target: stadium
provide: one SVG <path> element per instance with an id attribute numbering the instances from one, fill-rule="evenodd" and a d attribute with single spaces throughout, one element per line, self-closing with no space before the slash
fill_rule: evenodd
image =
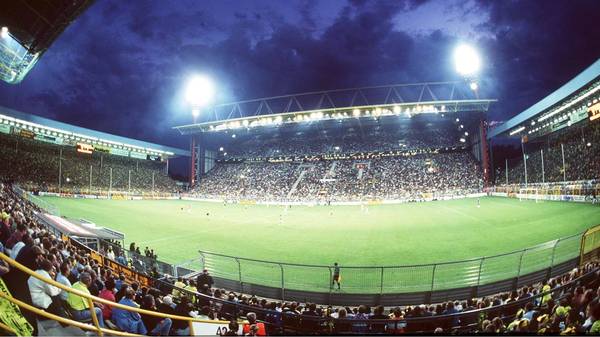
<path id="1" fill-rule="evenodd" d="M 308 92 L 216 104 L 204 104 L 207 85 L 202 78 L 192 82 L 187 94 L 194 121 L 179 126 L 167 125 L 189 144 L 189 149 L 167 146 L 83 127 L 6 107 L 0 107 L 0 207 L 2 226 L 0 233 L 0 331 L 6 335 L 241 335 L 490 334 L 556 334 L 600 332 L 600 180 L 600 58 L 539 101 L 501 124 L 487 118 L 490 108 L 504 103 L 485 93 L 474 75 L 457 81 L 410 83 Z M 20 83 L 66 26 L 23 24 L 34 16 L 76 19 L 92 2 L 73 0 L 63 8 L 16 6 L 0 16 L 6 28 L 0 41 L 0 78 L 9 83 Z M 174 180 L 169 167 L 176 161 L 188 163 L 189 181 Z M 521 149 L 517 156 L 508 155 L 496 145 L 517 140 Z"/>

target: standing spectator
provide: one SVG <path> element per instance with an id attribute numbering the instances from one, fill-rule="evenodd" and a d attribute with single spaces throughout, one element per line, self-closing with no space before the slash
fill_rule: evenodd
<path id="1" fill-rule="evenodd" d="M 209 274 L 207 269 L 204 269 L 201 274 L 198 275 L 196 282 L 198 287 L 203 287 L 201 286 L 207 285 L 209 289 L 213 287 L 214 282 L 212 276 Z"/>

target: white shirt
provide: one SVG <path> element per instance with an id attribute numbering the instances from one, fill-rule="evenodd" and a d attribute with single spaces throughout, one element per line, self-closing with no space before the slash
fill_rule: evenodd
<path id="1" fill-rule="evenodd" d="M 68 278 L 61 273 L 59 273 L 56 278 L 56 281 L 64 285 L 70 287 L 68 288 L 72 287 L 72 285 Z M 60 297 L 65 301 L 67 301 L 68 297 L 68 292 L 64 290 L 61 290 Z"/>
<path id="2" fill-rule="evenodd" d="M 57 296 L 61 291 L 61 289 L 51 285 L 36 278 L 32 276 L 30 276 L 27 282 L 30 291 L 32 302 L 37 308 L 47 309 L 52 302 L 51 297 Z M 42 269 L 36 271 L 36 273 L 44 277 L 51 279 L 51 278 L 48 272 Z"/>
<path id="3" fill-rule="evenodd" d="M 18 241 L 13 247 L 10 254 L 11 259 L 15 260 L 18 255 L 18 254 L 20 251 L 25 245 L 25 243 L 21 241 Z"/>

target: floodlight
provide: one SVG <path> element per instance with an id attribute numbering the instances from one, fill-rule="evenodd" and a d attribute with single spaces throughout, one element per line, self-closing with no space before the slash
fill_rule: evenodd
<path id="1" fill-rule="evenodd" d="M 208 77 L 196 75 L 191 78 L 188 82 L 186 92 L 186 99 L 192 106 L 197 107 L 204 106 L 210 103 L 213 99 L 215 93 L 212 81 Z"/>
<path id="2" fill-rule="evenodd" d="M 476 91 L 478 90 L 478 86 L 477 82 L 474 81 L 470 83 L 470 88 L 472 91 Z"/>
<path id="3" fill-rule="evenodd" d="M 222 152 L 224 149 L 223 147 L 220 147 L 219 150 L 220 151 Z"/>
<path id="4" fill-rule="evenodd" d="M 480 58 L 476 50 L 472 47 L 468 45 L 458 45 L 454 51 L 454 59 L 456 71 L 463 76 L 473 76 L 479 71 L 481 64 Z"/>
<path id="5" fill-rule="evenodd" d="M 8 33 L 8 27 L 4 26 L 0 29 L 0 37 L 3 38 L 7 38 L 9 36 Z"/>

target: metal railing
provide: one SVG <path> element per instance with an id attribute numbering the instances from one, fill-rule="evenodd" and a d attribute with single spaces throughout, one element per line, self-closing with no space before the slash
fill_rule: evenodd
<path id="1" fill-rule="evenodd" d="M 128 311 L 161 318 L 169 318 L 173 320 L 179 320 L 188 322 L 190 330 L 190 335 L 194 335 L 193 322 L 215 324 L 228 324 L 228 321 L 210 320 L 197 319 L 192 317 L 188 317 L 173 315 L 141 309 L 106 300 L 83 292 L 64 285 L 52 279 L 50 279 L 35 272 L 0 252 L 0 260 L 6 261 L 12 268 L 15 268 L 26 274 L 62 290 L 68 292 L 86 299 L 92 320 L 92 325 L 65 318 L 46 312 L 43 310 L 32 306 L 13 297 L 9 294 L 0 291 L 0 297 L 1 297 L 20 307 L 61 323 L 78 327 L 84 329 L 94 331 L 101 337 L 106 333 L 113 335 L 126 336 L 134 335 L 129 333 L 125 332 L 108 329 L 100 326 L 96 316 L 94 303 L 98 303 L 104 305 L 108 305 L 113 308 L 117 308 Z"/>
<path id="2" fill-rule="evenodd" d="M 430 264 L 395 266 L 340 266 L 341 286 L 342 293 L 379 294 L 421 292 L 480 286 L 498 281 L 518 278 L 527 274 L 546 269 L 551 271 L 554 266 L 579 256 L 582 233 L 573 235 L 508 253 L 465 260 Z M 337 292 L 337 285 L 333 280 L 335 271 L 333 266 L 284 263 L 245 258 L 204 251 L 200 251 L 202 269 L 207 269 L 213 276 L 238 282 L 243 291 L 245 283 L 267 286 L 281 289 L 282 293 L 287 289 L 322 292 Z"/>

